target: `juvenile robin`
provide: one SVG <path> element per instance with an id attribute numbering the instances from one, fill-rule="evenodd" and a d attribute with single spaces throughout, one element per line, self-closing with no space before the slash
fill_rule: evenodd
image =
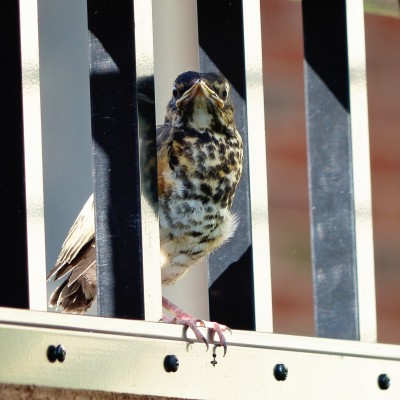
<path id="1" fill-rule="evenodd" d="M 178 76 L 173 85 L 172 96 L 167 106 L 167 111 L 164 124 L 157 128 L 158 189 L 161 253 L 161 272 L 163 285 L 171 285 L 187 273 L 190 267 L 207 256 L 231 237 L 237 225 L 237 218 L 231 211 L 235 191 L 241 176 L 243 157 L 243 143 L 235 124 L 233 107 L 230 97 L 230 87 L 228 82 L 220 73 L 201 73 L 189 71 Z M 64 312 L 83 313 L 90 307 L 96 297 L 96 270 L 94 204 L 92 195 L 83 208 L 70 230 L 54 267 L 48 275 L 48 280 L 67 278 L 50 296 L 49 305 L 62 308 Z M 217 332 L 226 352 L 226 340 L 223 333 L 226 327 L 217 323 L 197 320 L 163 297 L 163 307 L 171 312 L 175 317 L 162 316 L 164 321 L 188 326 L 193 330 L 198 340 L 209 344 L 197 327 L 204 326 Z"/>

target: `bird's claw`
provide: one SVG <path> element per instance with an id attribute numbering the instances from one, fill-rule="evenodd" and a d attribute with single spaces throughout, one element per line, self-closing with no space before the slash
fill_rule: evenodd
<path id="1" fill-rule="evenodd" d="M 205 327 L 204 321 L 203 321 L 199 319 L 190 319 L 190 317 L 187 321 L 183 321 L 179 323 L 183 325 L 184 325 L 191 329 L 199 342 L 203 342 L 206 346 L 206 350 L 207 352 L 209 348 L 209 344 L 207 339 L 201 332 L 198 328 L 199 327 Z"/>
<path id="2" fill-rule="evenodd" d="M 163 316 L 162 321 L 175 324 L 183 325 L 191 329 L 199 342 L 203 342 L 206 346 L 207 352 L 209 348 L 209 341 L 201 332 L 199 328 L 201 327 L 209 330 L 209 334 L 208 334 L 210 341 L 214 341 L 214 334 L 217 333 L 219 340 L 219 344 L 224 350 L 224 357 L 227 352 L 227 342 L 225 336 L 223 332 L 228 331 L 231 333 L 231 329 L 225 325 L 220 324 L 216 322 L 212 322 L 194 318 L 186 314 L 179 317 L 178 316 L 174 317 Z"/>
<path id="3" fill-rule="evenodd" d="M 231 334 L 231 332 L 230 328 L 229 328 L 224 325 L 219 324 L 215 322 L 212 322 L 213 326 L 211 329 L 211 332 L 214 332 L 218 334 L 220 346 L 222 346 L 224 350 L 224 356 L 226 355 L 227 351 L 227 342 L 224 334 L 222 332 L 228 330 Z"/>
<path id="4" fill-rule="evenodd" d="M 184 323 L 184 325 L 188 326 L 194 333 L 196 337 L 199 342 L 204 342 L 206 345 L 208 351 L 209 347 L 209 342 L 200 331 L 197 327 L 202 327 L 209 330 L 209 335 L 210 341 L 214 341 L 214 334 L 217 333 L 219 340 L 219 344 L 224 350 L 224 357 L 227 352 L 227 342 L 225 336 L 223 332 L 228 331 L 231 333 L 231 329 L 224 325 L 214 322 L 207 321 L 196 319 L 195 324 L 191 323 Z"/>
<path id="5" fill-rule="evenodd" d="M 224 325 L 214 322 L 206 321 L 201 319 L 197 319 L 187 313 L 164 297 L 162 298 L 163 308 L 170 311 L 174 316 L 174 318 L 163 314 L 162 321 L 164 322 L 183 325 L 192 330 L 199 342 L 203 342 L 209 350 L 209 342 L 204 335 L 200 332 L 199 327 L 207 328 L 209 331 L 208 335 L 211 341 L 214 341 L 214 334 L 216 333 L 219 338 L 219 345 L 224 348 L 224 356 L 226 355 L 227 349 L 227 342 L 223 332 L 227 331 L 231 332 L 230 328 Z"/>

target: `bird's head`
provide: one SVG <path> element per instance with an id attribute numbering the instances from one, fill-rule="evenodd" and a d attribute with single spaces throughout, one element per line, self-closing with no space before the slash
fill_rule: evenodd
<path id="1" fill-rule="evenodd" d="M 228 82 L 222 74 L 218 73 L 201 73 L 189 71 L 179 75 L 173 84 L 172 97 L 167 106 L 167 112 L 165 122 L 177 128 L 189 128 L 201 132 L 210 130 L 222 133 L 235 130 L 234 111 L 229 95 L 230 87 Z"/>

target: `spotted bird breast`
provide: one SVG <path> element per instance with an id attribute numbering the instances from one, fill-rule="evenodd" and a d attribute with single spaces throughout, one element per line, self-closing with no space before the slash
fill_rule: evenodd
<path id="1" fill-rule="evenodd" d="M 205 257 L 231 237 L 237 225 L 237 219 L 230 211 L 235 191 L 242 173 L 243 145 L 240 135 L 237 131 L 230 131 L 228 134 L 177 130 L 170 128 L 168 144 L 159 147 L 158 161 L 159 177 L 159 195 L 162 280 L 163 284 L 172 284 L 187 272 L 190 266 Z"/>

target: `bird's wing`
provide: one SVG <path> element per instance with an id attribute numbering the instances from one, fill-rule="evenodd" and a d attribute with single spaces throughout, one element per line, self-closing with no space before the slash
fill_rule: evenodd
<path id="1" fill-rule="evenodd" d="M 95 253 L 94 249 L 95 237 L 94 206 L 94 197 L 93 193 L 89 198 L 74 222 L 64 242 L 60 253 L 54 267 L 49 273 L 47 277 L 47 281 L 60 279 L 72 271 L 74 271 L 69 280 L 69 285 L 77 280 L 75 279 L 85 273 L 95 262 Z M 169 160 L 169 145 L 171 141 L 172 133 L 172 127 L 165 125 L 157 127 L 158 178 L 158 183 L 159 191 L 162 192 L 167 183 L 170 170 L 168 162 Z M 150 169 L 156 166 L 156 162 L 150 161 L 147 166 Z"/>
<path id="2" fill-rule="evenodd" d="M 76 219 L 69 232 L 67 237 L 64 242 L 59 256 L 54 267 L 49 273 L 47 277 L 48 282 L 54 277 L 54 279 L 60 279 L 71 271 L 80 263 L 82 268 L 80 272 L 76 271 L 79 276 L 91 265 L 84 265 L 87 263 L 92 264 L 92 256 L 89 262 L 87 255 L 85 255 L 90 248 L 94 248 L 95 227 L 94 218 L 94 199 L 92 194 L 89 198 Z"/>
<path id="3" fill-rule="evenodd" d="M 54 267 L 49 273 L 47 277 L 47 281 L 60 279 L 68 274 L 69 272 L 74 271 L 69 280 L 69 285 L 75 281 L 74 277 L 79 277 L 89 268 L 95 264 L 95 253 L 94 249 L 95 237 L 94 206 L 94 197 L 93 193 L 89 198 L 74 222 L 64 242 L 60 253 Z M 160 176 L 164 176 L 162 172 L 169 168 L 168 163 L 168 143 L 170 142 L 171 128 L 164 125 L 157 128 L 157 147 L 158 153 L 162 155 L 161 163 L 163 166 L 160 170 L 160 165 L 158 165 L 159 177 L 159 188 L 160 186 Z M 149 170 L 157 166 L 155 160 L 151 159 L 146 166 Z M 151 190 L 148 190 L 148 196 L 150 197 Z"/>
<path id="4" fill-rule="evenodd" d="M 95 239 L 94 204 L 94 199 L 91 195 L 73 224 L 64 242 L 59 256 L 54 267 L 48 275 L 47 280 L 63 278 L 70 273 L 67 279 L 58 287 L 54 290 L 50 297 L 49 305 L 61 307 L 64 312 L 83 313 L 90 307 L 94 300 L 96 293 L 96 262 Z M 172 172 L 169 165 L 170 151 L 173 130 L 170 126 L 164 125 L 157 128 L 157 143 L 158 163 L 152 159 L 146 166 L 150 171 L 157 166 L 158 172 L 158 186 L 161 193 L 174 183 L 170 176 Z M 150 144 L 148 147 L 150 152 Z"/>

